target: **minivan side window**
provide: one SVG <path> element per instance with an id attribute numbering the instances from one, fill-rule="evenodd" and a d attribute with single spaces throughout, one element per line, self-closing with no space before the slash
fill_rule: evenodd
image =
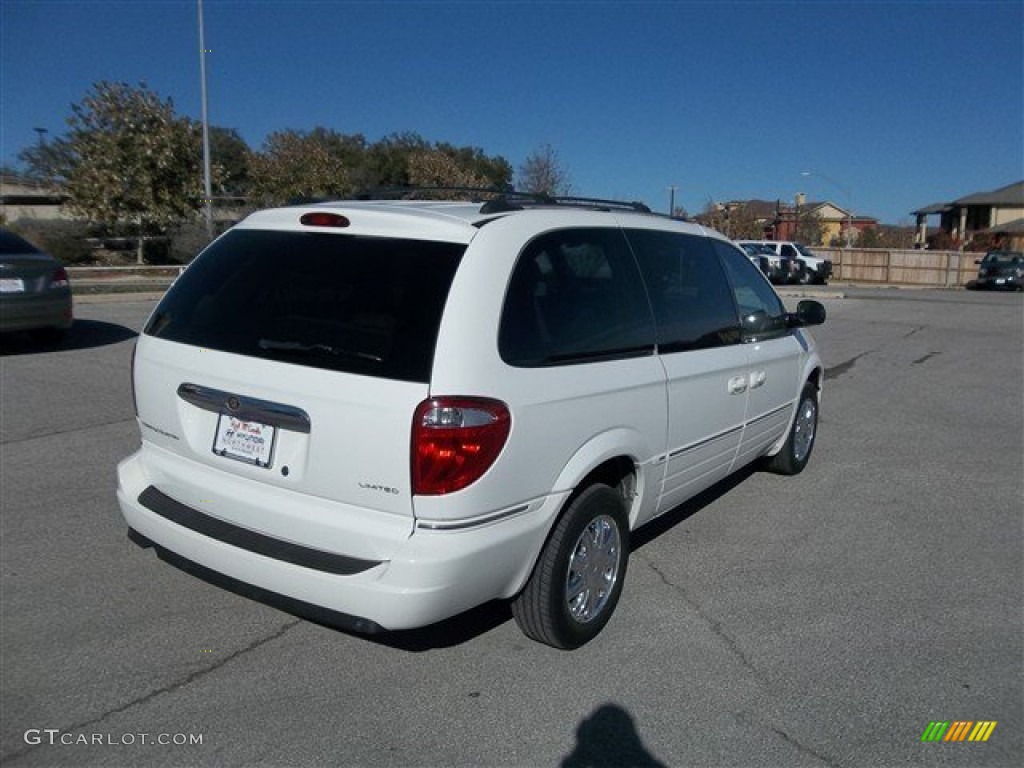
<path id="1" fill-rule="evenodd" d="M 789 330 L 784 305 L 763 275 L 740 250 L 728 243 L 716 239 L 711 242 L 726 268 L 735 301 L 740 314 L 741 327 L 744 341 L 753 341 L 786 334 Z"/>
<path id="2" fill-rule="evenodd" d="M 740 338 L 736 312 L 723 269 L 707 238 L 683 233 L 648 230 L 628 230 L 626 234 L 636 256 L 648 290 L 657 326 L 657 338 L 660 352 L 667 353 L 714 347 L 738 343 Z"/>
<path id="3" fill-rule="evenodd" d="M 506 294 L 499 331 L 499 352 L 503 360 L 513 366 L 532 367 L 589 362 L 654 354 L 654 325 L 638 268 L 619 229 L 586 228 L 558 230 L 538 236 L 525 247 L 512 274 Z"/>

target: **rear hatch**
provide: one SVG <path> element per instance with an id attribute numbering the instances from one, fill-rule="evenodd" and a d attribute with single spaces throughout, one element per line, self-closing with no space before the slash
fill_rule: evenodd
<path id="1" fill-rule="evenodd" d="M 225 234 L 190 265 L 154 311 L 138 344 L 135 365 L 137 407 L 150 477 L 159 490 L 186 504 L 193 504 L 227 520 L 294 541 L 327 546 L 332 542 L 309 540 L 312 531 L 350 528 L 361 513 L 372 511 L 412 518 L 409 459 L 411 422 L 415 408 L 426 396 L 438 326 L 453 276 L 473 229 L 463 222 L 450 223 L 446 241 L 409 238 L 407 218 L 400 215 L 390 231 L 386 219 L 360 229 L 358 210 L 346 217 L 316 219 L 326 226 L 298 226 L 303 209 L 291 209 L 276 219 L 253 218 Z M 265 502 L 270 499 L 293 499 L 306 512 L 281 509 L 277 517 Z M 313 507 L 339 517 L 301 526 Z M 259 228 L 269 221 L 279 225 L 283 215 L 296 224 L 290 230 Z M 240 498 L 252 494 L 252 517 Z"/>

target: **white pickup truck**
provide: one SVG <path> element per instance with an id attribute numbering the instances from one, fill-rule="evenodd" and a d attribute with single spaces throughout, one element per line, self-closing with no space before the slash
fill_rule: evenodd
<path id="1" fill-rule="evenodd" d="M 773 249 L 780 257 L 794 260 L 802 266 L 794 275 L 797 283 L 806 284 L 826 284 L 832 273 L 832 261 L 817 256 L 805 246 L 791 241 L 764 241 L 742 240 L 737 242 L 741 247 L 749 243 L 767 246 Z"/>

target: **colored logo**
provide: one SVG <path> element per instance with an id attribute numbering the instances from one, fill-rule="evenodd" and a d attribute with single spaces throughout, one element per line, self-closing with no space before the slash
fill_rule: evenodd
<path id="1" fill-rule="evenodd" d="M 983 742 L 988 741 L 998 721 L 931 721 L 926 728 L 920 739 L 923 742 Z"/>

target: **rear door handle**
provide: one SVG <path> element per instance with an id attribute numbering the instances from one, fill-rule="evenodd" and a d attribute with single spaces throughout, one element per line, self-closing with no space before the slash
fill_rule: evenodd
<path id="1" fill-rule="evenodd" d="M 746 376 L 739 376 L 728 379 L 727 386 L 729 394 L 741 394 L 746 391 L 748 384 L 748 380 Z"/>

